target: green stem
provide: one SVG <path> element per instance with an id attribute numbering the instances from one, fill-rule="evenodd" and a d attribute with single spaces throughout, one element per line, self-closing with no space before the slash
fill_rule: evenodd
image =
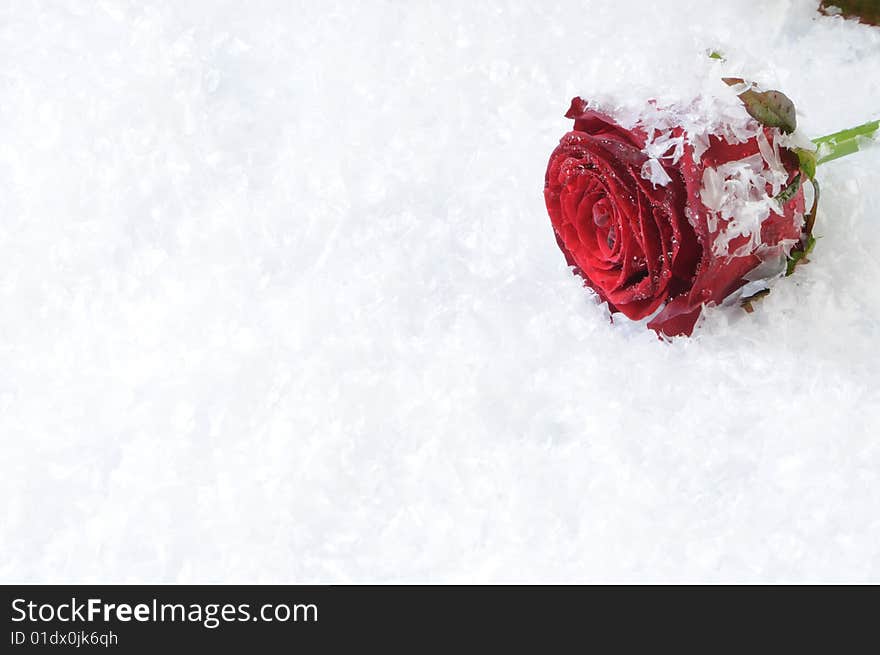
<path id="1" fill-rule="evenodd" d="M 847 129 L 828 135 L 813 139 L 818 148 L 817 155 L 818 155 L 817 164 L 821 164 L 857 152 L 860 148 L 860 140 L 873 138 L 880 128 L 880 120 L 875 120 L 856 127 Z"/>

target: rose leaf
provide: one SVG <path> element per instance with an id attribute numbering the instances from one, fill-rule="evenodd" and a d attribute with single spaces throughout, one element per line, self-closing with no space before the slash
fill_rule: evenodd
<path id="1" fill-rule="evenodd" d="M 813 151 L 801 148 L 797 148 L 794 150 L 798 158 L 801 171 L 812 181 L 815 177 L 815 173 L 817 162 L 817 155 L 815 151 Z"/>
<path id="2" fill-rule="evenodd" d="M 786 276 L 790 276 L 799 264 L 809 262 L 806 258 L 813 250 L 817 239 L 811 235 L 808 237 L 806 247 L 802 250 L 792 251 L 787 262 Z"/>
<path id="3" fill-rule="evenodd" d="M 782 205 L 789 201 L 794 196 L 801 184 L 801 175 L 799 172 L 790 184 L 780 191 L 774 198 Z"/>
<path id="4" fill-rule="evenodd" d="M 796 112 L 793 102 L 783 93 L 775 90 L 759 91 L 750 88 L 737 95 L 743 102 L 748 113 L 762 124 L 768 127 L 777 127 L 787 134 L 795 131 L 796 127 Z M 731 86 L 744 83 L 741 78 L 722 78 L 724 82 Z"/>

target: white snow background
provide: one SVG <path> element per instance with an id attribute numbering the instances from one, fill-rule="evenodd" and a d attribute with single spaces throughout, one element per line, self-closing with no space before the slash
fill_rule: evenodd
<path id="1" fill-rule="evenodd" d="M 880 29 L 816 14 L 816 0 L 540 2 L 115 2 L 2 0 L 0 18 L 0 580 L 10 582 L 880 581 L 880 147 L 821 168 L 823 194 L 813 261 L 776 287 L 751 315 L 713 311 L 696 337 L 665 344 L 639 326 L 613 325 L 567 269 L 553 237 L 541 194 L 547 157 L 571 122 L 562 117 L 572 96 L 687 97 L 722 75 L 747 76 L 793 97 L 805 132 L 817 136 L 880 116 Z M 709 47 L 723 50 L 726 64 L 706 58 Z"/>

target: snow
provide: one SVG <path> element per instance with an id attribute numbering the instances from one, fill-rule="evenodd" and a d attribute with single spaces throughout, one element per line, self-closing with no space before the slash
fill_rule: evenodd
<path id="1" fill-rule="evenodd" d="M 753 313 L 711 310 L 696 337 L 665 343 L 637 324 L 614 323 L 567 269 L 553 237 L 541 194 L 547 157 L 571 123 L 562 117 L 573 95 L 670 102 L 698 96 L 720 76 L 739 76 L 784 91 L 795 101 L 804 133 L 818 136 L 880 116 L 880 29 L 818 14 L 809 0 L 702 1 L 359 3 L 5 1 L 0 11 L 0 582 L 880 581 L 880 379 L 877 350 L 880 322 L 880 147 L 822 166 L 817 250 L 794 277 L 779 281 Z M 724 52 L 725 62 L 707 58 L 707 48 Z"/>

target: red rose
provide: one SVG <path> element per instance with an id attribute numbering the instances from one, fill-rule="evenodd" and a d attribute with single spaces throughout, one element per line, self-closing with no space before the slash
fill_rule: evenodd
<path id="1" fill-rule="evenodd" d="M 798 157 L 775 142 L 780 132 L 753 124 L 752 137 L 704 134 L 695 139 L 680 126 L 672 125 L 658 142 L 655 130 L 639 125 L 625 130 L 609 116 L 589 108 L 584 100 L 575 97 L 566 117 L 574 119 L 574 126 L 551 155 L 545 178 L 545 202 L 560 246 L 568 262 L 612 309 L 634 320 L 645 318 L 660 309 L 647 326 L 668 336 L 691 334 L 704 304 L 718 304 L 745 285 L 750 274 L 770 268 L 773 275 L 784 269 L 787 252 L 801 237 L 805 201 L 800 187 L 786 200 L 773 200 L 798 174 Z"/>

